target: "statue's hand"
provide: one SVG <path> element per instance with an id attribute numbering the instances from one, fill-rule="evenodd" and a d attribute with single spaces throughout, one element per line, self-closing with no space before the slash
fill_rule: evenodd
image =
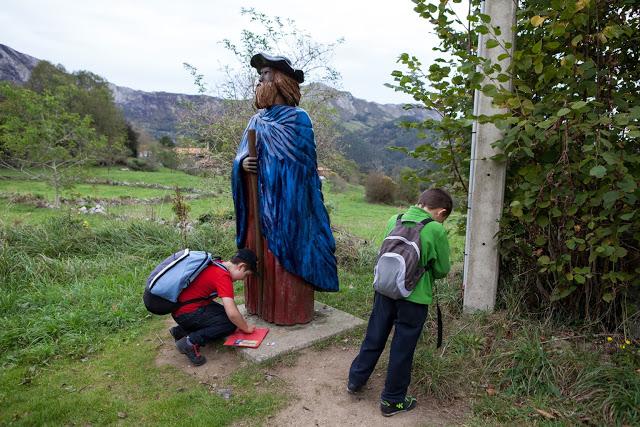
<path id="1" fill-rule="evenodd" d="M 251 157 L 247 156 L 242 162 L 242 166 L 245 171 L 256 174 L 257 172 L 257 157 Z"/>

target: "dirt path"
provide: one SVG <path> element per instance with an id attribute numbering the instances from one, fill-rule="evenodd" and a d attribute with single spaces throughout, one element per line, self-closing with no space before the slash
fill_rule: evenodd
<path id="1" fill-rule="evenodd" d="M 187 358 L 176 349 L 173 338 L 167 332 L 166 336 L 161 337 L 164 342 L 160 347 L 156 362 L 158 366 L 170 365 L 182 370 L 198 379 L 199 382 L 207 384 L 214 389 L 222 385 L 224 379 L 241 367 L 249 363 L 241 358 L 233 349 L 219 345 L 211 345 L 201 348 L 201 352 L 207 359 L 207 363 L 198 367 L 192 365 Z M 171 327 L 176 323 L 170 323 Z"/>
<path id="2" fill-rule="evenodd" d="M 299 352 L 295 362 L 269 369 L 273 374 L 285 382 L 295 398 L 288 407 L 264 421 L 266 426 L 364 426 L 368 427 L 387 426 L 447 426 L 463 424 L 470 410 L 460 401 L 447 406 L 439 406 L 435 401 L 424 398 L 418 398 L 418 405 L 414 411 L 388 418 L 382 417 L 379 410 L 379 396 L 384 383 L 384 366 L 377 368 L 361 396 L 354 397 L 346 392 L 346 377 L 351 362 L 357 353 L 357 348 L 349 347 L 331 346 L 321 350 L 306 349 Z M 157 360 L 158 365 L 171 365 L 183 370 L 196 378 L 201 382 L 215 388 L 227 376 L 248 362 L 242 359 L 234 350 L 215 346 L 208 346 L 201 351 L 209 361 L 201 367 L 194 367 L 189 364 L 187 358 L 176 351 L 171 338 L 167 337 L 165 344 L 161 346 Z"/>
<path id="3" fill-rule="evenodd" d="M 357 352 L 357 348 L 333 346 L 319 351 L 308 349 L 301 352 L 294 366 L 277 368 L 276 373 L 290 385 L 297 399 L 287 408 L 268 421 L 265 425 L 272 426 L 364 426 L 370 427 L 383 426 L 432 426 L 459 425 L 465 417 L 467 410 L 458 404 L 448 408 L 439 407 L 432 401 L 421 399 L 415 410 L 388 418 L 382 417 L 379 410 L 379 396 L 384 384 L 384 368 L 376 370 L 362 394 L 356 397 L 346 393 L 346 378 L 351 363 Z"/>

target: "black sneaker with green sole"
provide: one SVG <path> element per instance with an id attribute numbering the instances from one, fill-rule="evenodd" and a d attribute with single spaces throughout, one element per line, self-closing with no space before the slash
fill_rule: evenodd
<path id="1" fill-rule="evenodd" d="M 411 396 L 406 396 L 403 402 L 390 402 L 385 400 L 381 400 L 380 408 L 383 416 L 387 417 L 395 415 L 402 412 L 406 412 L 411 410 L 415 408 L 417 404 L 417 399 Z"/>

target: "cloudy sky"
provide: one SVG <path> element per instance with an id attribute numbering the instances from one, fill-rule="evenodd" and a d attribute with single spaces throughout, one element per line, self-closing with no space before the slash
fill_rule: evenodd
<path id="1" fill-rule="evenodd" d="M 248 19 L 240 14 L 241 7 L 252 7 L 269 15 L 293 19 L 299 28 L 305 30 L 318 42 L 331 43 L 342 37 L 346 40 L 336 49 L 333 65 L 342 75 L 342 88 L 357 97 L 381 103 L 411 102 L 411 98 L 383 86 L 393 81 L 389 73 L 400 66 L 396 64 L 397 56 L 404 52 L 415 54 L 426 63 L 432 61 L 434 40 L 429 24 L 412 10 L 414 5 L 410 0 L 326 0 L 315 2 L 284 0 L 244 0 L 237 2 L 230 0 L 128 0 L 91 1 L 69 0 L 3 0 L 0 12 L 0 42 L 23 53 L 64 65 L 68 71 L 89 70 L 118 85 L 146 91 L 161 91 L 196 94 L 196 89 L 182 64 L 186 62 L 197 67 L 211 87 L 221 79 L 220 67 L 233 60 L 219 42 L 225 38 L 239 40 L 241 29 L 248 27 Z"/>

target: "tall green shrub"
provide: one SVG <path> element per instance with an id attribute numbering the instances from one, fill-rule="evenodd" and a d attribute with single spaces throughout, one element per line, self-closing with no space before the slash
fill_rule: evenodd
<path id="1" fill-rule="evenodd" d="M 365 183 L 365 197 L 368 202 L 373 203 L 377 203 L 392 204 L 395 200 L 397 188 L 397 184 L 389 177 L 379 172 L 371 172 L 367 177 Z"/>
<path id="2" fill-rule="evenodd" d="M 640 247 L 640 222 L 637 215 L 640 171 L 639 135 L 640 105 L 638 59 L 640 55 L 640 11 L 632 0 L 526 0 L 519 2 L 512 65 L 508 70 L 476 56 L 478 34 L 488 34 L 487 48 L 502 49 L 501 59 L 508 58 L 507 48 L 495 38 L 502 30 L 492 25 L 490 17 L 481 13 L 475 0 L 470 1 L 467 19 L 461 19 L 448 2 L 414 0 L 416 11 L 434 25 L 441 44 L 434 49 L 446 53 L 424 73 L 417 58 L 404 53 L 399 59 L 409 70 L 394 72 L 397 89 L 410 93 L 427 107 L 440 109 L 442 120 L 425 122 L 421 126 L 439 131 L 442 136 L 441 146 L 418 148 L 424 159 L 439 164 L 452 173 L 468 161 L 468 138 L 472 116 L 469 93 L 480 89 L 508 112 L 504 115 L 479 118 L 494 123 L 504 131 L 504 138 L 495 144 L 503 152 L 499 158 L 508 162 L 504 212 L 499 237 L 503 259 L 501 274 L 504 285 L 519 286 L 532 297 L 529 302 L 562 310 L 576 317 L 609 320 L 615 326 L 639 303 Z M 505 91 L 500 85 L 512 79 L 514 92 Z M 482 84 L 486 76 L 491 83 Z"/>

